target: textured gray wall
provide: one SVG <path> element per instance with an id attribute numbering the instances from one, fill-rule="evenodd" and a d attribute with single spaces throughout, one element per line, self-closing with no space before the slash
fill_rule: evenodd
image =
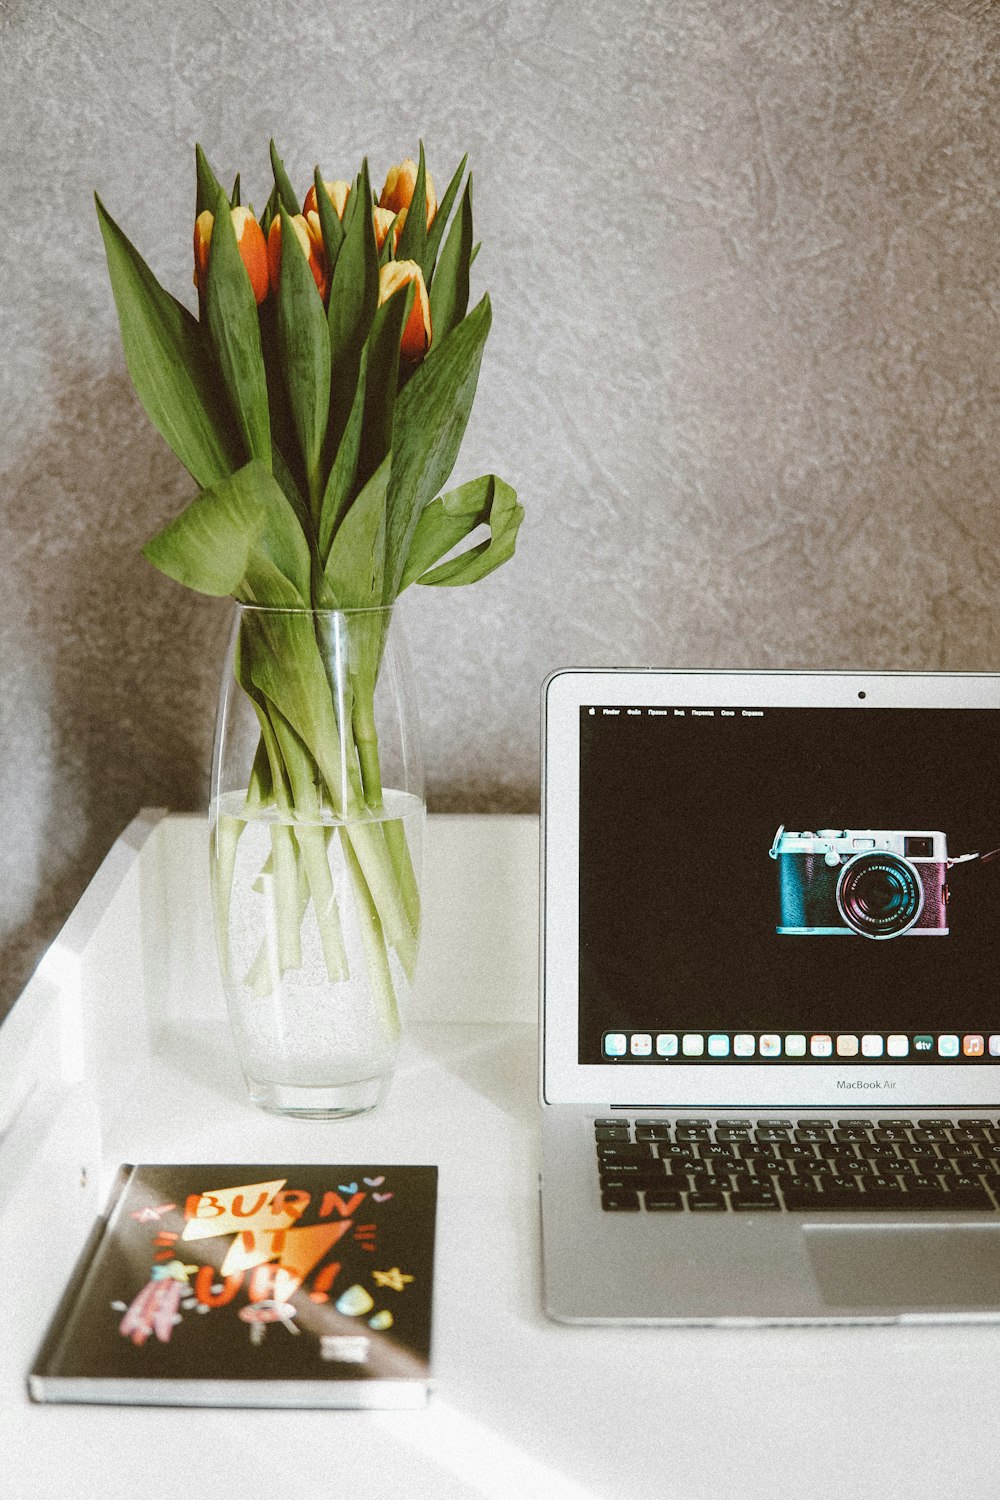
<path id="1" fill-rule="evenodd" d="M 423 138 L 440 186 L 466 149 L 475 168 L 479 287 L 491 289 L 496 320 L 457 481 L 494 467 L 517 486 L 528 512 L 516 561 L 472 590 L 414 590 L 406 611 L 420 677 L 431 805 L 451 809 L 530 809 L 536 805 L 538 684 L 555 664 L 996 668 L 996 517 L 1000 8 L 961 0 L 498 0 L 351 0 L 313 5 L 244 0 L 47 4 L 0 0 L 0 319 L 0 488 L 5 512 L 0 660 L 3 993 L 10 995 L 116 834 L 140 804 L 203 805 L 226 607 L 190 596 L 143 564 L 139 545 L 186 501 L 190 482 L 145 419 L 126 378 L 90 193 L 95 188 L 172 289 L 189 296 L 194 141 L 260 205 L 267 192 L 267 137 L 274 132 L 295 178 L 350 175 L 367 151 L 375 179 Z"/>

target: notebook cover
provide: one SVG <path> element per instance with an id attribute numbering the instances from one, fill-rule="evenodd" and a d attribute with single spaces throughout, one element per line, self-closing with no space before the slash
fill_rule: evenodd
<path id="1" fill-rule="evenodd" d="M 145 1165 L 121 1168 L 110 1204 L 88 1240 L 28 1378 L 34 1400 L 194 1405 L 371 1407 L 424 1404 L 428 1392 L 437 1172 L 436 1166 L 212 1165 Z"/>

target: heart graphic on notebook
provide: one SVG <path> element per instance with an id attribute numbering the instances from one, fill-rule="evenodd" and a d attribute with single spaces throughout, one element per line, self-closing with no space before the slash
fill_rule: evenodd
<path id="1" fill-rule="evenodd" d="M 358 1184 L 356 1181 L 348 1184 L 338 1184 L 338 1191 L 345 1194 L 351 1195 L 358 1191 Z"/>
<path id="2" fill-rule="evenodd" d="M 384 1175 L 370 1178 L 368 1177 L 363 1178 L 363 1181 L 366 1186 L 374 1188 L 380 1186 L 384 1183 L 385 1179 Z"/>
<path id="3" fill-rule="evenodd" d="M 389 1192 L 385 1193 L 372 1193 L 373 1201 L 381 1203 L 390 1200 L 393 1196 L 393 1192 Z"/>

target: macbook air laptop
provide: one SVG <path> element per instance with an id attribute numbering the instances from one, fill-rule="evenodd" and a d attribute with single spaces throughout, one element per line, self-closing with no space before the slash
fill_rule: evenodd
<path id="1" fill-rule="evenodd" d="M 1000 676 L 884 673 L 721 673 L 571 670 L 554 673 L 543 689 L 541 1028 L 542 1220 L 545 1309 L 569 1322 L 694 1323 L 975 1320 L 1000 1318 L 1000 873 Z"/>

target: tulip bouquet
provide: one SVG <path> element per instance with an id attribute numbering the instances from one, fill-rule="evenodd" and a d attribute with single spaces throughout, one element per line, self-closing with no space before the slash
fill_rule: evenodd
<path id="1" fill-rule="evenodd" d="M 322 929 L 322 949 L 331 982 L 345 978 L 347 964 L 327 858 L 331 840 L 340 839 L 351 871 L 353 896 L 365 915 L 366 957 L 385 1028 L 398 1027 L 387 954 L 412 971 L 420 903 L 402 828 L 385 815 L 373 702 L 384 645 L 386 610 L 411 583 L 452 586 L 477 581 L 511 557 L 523 512 L 512 489 L 492 473 L 443 493 L 467 425 L 492 312 L 487 295 L 468 311 L 473 242 L 471 179 L 462 160 L 439 204 L 423 152 L 390 171 L 376 201 L 365 161 L 353 181 L 325 181 L 318 167 L 301 205 L 272 141 L 273 186 L 261 215 L 241 202 L 240 177 L 226 193 L 199 146 L 196 150 L 197 193 L 193 254 L 198 316 L 166 291 L 98 199 L 97 207 L 128 369 L 146 412 L 199 487 L 200 494 L 143 548 L 151 564 L 193 590 L 268 609 L 244 612 L 235 659 L 236 678 L 255 710 L 260 736 L 241 816 L 216 819 L 216 919 L 224 931 L 238 841 L 247 817 L 272 815 L 267 873 L 278 893 L 278 974 L 299 961 L 299 925 L 311 901 Z M 332 685 L 315 619 L 325 610 L 371 610 L 371 622 L 345 685 Z M 263 965 L 244 981 L 266 995 L 276 978 Z M 484 525 L 490 533 L 454 554 L 463 541 Z"/>

